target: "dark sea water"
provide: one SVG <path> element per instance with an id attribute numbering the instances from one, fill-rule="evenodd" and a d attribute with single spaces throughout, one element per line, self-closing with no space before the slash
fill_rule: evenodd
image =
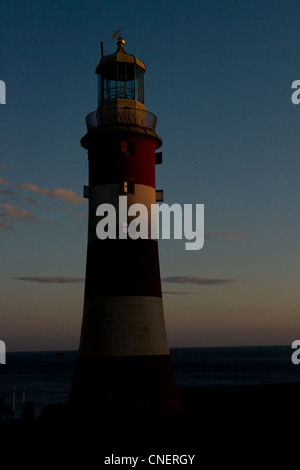
<path id="1" fill-rule="evenodd" d="M 179 348 L 171 349 L 171 356 L 178 387 L 190 387 L 223 386 L 296 382 L 300 382 L 300 369 L 292 363 L 291 356 L 293 351 L 290 346 L 263 346 L 259 347 L 234 347 L 212 348 Z M 20 417 L 21 413 L 22 402 L 25 394 L 25 401 L 34 403 L 35 416 L 38 416 L 43 408 L 51 404 L 64 403 L 67 399 L 72 378 L 76 357 L 76 351 L 65 351 L 59 355 L 54 351 L 47 352 L 23 352 L 7 353 L 6 360 L 6 365 L 0 365 L 0 395 L 10 407 L 13 402 L 13 390 L 15 386 L 15 416 Z"/>

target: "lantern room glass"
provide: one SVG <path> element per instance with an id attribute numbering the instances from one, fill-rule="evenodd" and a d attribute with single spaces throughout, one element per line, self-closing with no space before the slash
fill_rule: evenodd
<path id="1" fill-rule="evenodd" d="M 134 64 L 116 63 L 105 67 L 102 72 L 98 77 L 98 105 L 99 103 L 119 98 L 136 100 L 144 104 L 144 72 Z"/>

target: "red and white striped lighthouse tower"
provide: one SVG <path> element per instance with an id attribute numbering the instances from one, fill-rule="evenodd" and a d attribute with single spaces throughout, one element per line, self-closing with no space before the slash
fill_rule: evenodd
<path id="1" fill-rule="evenodd" d="M 117 39 L 118 48 L 114 54 L 103 56 L 96 70 L 98 77 L 98 109 L 86 117 L 88 131 L 81 141 L 81 145 L 88 150 L 89 172 L 89 184 L 83 189 L 89 201 L 89 219 L 84 308 L 79 349 L 69 399 L 70 406 L 88 413 L 108 410 L 129 411 L 179 413 L 183 411 L 172 368 L 164 320 L 157 240 L 149 237 L 133 239 L 128 236 L 126 229 L 134 217 L 121 214 L 119 198 L 124 195 L 128 209 L 135 203 L 143 204 L 148 210 L 148 228 L 151 233 L 151 204 L 156 204 L 155 163 L 160 163 L 161 153 L 155 153 L 162 144 L 162 139 L 155 133 L 156 117 L 147 111 L 144 104 L 144 74 L 146 70 L 144 63 L 124 50 L 124 40 L 120 35 Z M 96 212 L 101 204 L 111 204 L 116 210 L 116 237 L 98 238 L 96 228 L 100 219 Z"/>

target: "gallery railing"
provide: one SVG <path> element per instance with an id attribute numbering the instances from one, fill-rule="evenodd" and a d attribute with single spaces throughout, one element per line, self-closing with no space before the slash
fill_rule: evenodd
<path id="1" fill-rule="evenodd" d="M 155 115 L 149 112 L 142 109 L 133 108 L 127 107 L 116 107 L 114 108 L 107 108 L 97 111 L 91 113 L 87 115 L 86 119 L 87 129 L 91 130 L 107 124 L 122 123 L 131 124 L 135 124 L 149 129 L 155 132 L 156 127 L 157 119 Z"/>

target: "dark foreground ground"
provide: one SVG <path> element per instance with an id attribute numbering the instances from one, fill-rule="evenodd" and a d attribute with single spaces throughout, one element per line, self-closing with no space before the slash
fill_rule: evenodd
<path id="1" fill-rule="evenodd" d="M 104 464 L 105 458 L 133 456 L 141 458 L 135 466 L 139 469 L 151 466 L 147 463 L 149 455 L 194 455 L 193 468 L 213 469 L 225 467 L 232 468 L 261 468 L 264 464 L 268 468 L 286 468 L 300 461 L 300 383 L 289 384 L 185 389 L 180 390 L 185 412 L 184 416 L 167 416 L 163 417 L 104 414 L 97 418 L 77 418 L 57 416 L 38 418 L 29 421 L 8 419 L 0 420 L 0 448 L 2 461 L 11 463 L 20 462 L 35 468 L 64 468 L 66 462 L 69 468 L 76 464 L 83 464 L 87 469 L 112 468 Z M 132 468 L 132 464 L 116 464 L 120 467 Z"/>

